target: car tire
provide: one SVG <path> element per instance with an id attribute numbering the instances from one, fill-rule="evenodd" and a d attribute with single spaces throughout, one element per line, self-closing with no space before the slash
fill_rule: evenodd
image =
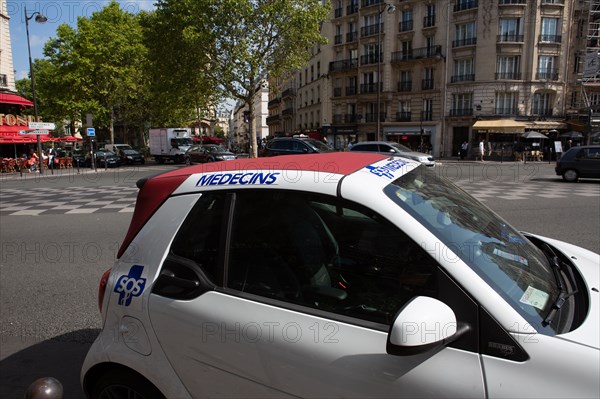
<path id="1" fill-rule="evenodd" d="M 215 162 L 215 159 L 212 157 L 208 157 L 207 162 L 211 163 L 209 162 Z"/>
<path id="2" fill-rule="evenodd" d="M 187 158 L 186 156 L 185 161 L 186 166 L 188 166 L 192 165 L 191 159 L 188 156 Z"/>
<path id="3" fill-rule="evenodd" d="M 126 399 L 130 398 L 143 399 L 165 399 L 165 396 L 151 383 L 139 374 L 127 370 L 119 369 L 115 369 L 109 371 L 98 378 L 91 388 L 90 393 L 90 398 L 95 399 Z"/>
<path id="4" fill-rule="evenodd" d="M 571 182 L 577 182 L 579 176 L 577 171 L 573 169 L 569 169 L 565 171 L 564 171 L 562 175 L 564 181 Z"/>

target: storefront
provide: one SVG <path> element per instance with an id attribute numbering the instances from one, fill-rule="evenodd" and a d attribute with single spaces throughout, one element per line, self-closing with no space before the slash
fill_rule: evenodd
<path id="1" fill-rule="evenodd" d="M 327 142 L 334 147 L 334 149 L 341 151 L 346 149 L 351 142 L 356 139 L 358 135 L 358 131 L 356 125 L 350 126 L 346 126 L 331 125 L 329 126 L 323 126 L 322 128 L 323 136 L 327 138 Z"/>
<path id="2" fill-rule="evenodd" d="M 497 120 L 482 120 L 476 121 L 472 127 L 473 133 L 470 148 L 470 157 L 478 157 L 480 140 L 484 140 L 485 157 L 489 159 L 505 159 L 513 156 L 515 144 L 519 141 L 527 126 L 526 122 L 509 119 L 501 119 Z"/>
<path id="3" fill-rule="evenodd" d="M 384 140 L 396 142 L 404 145 L 416 151 L 428 153 L 432 152 L 435 141 L 436 127 L 424 125 L 423 128 L 412 126 L 390 126 L 383 129 Z"/>

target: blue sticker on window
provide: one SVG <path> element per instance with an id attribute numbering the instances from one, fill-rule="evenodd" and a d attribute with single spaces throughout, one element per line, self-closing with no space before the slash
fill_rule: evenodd
<path id="1" fill-rule="evenodd" d="M 119 294 L 118 304 L 122 306 L 129 306 L 131 303 L 133 298 L 140 296 L 144 289 L 146 281 L 146 278 L 141 278 L 144 266 L 138 265 L 133 265 L 127 275 L 120 276 L 113 291 Z"/>

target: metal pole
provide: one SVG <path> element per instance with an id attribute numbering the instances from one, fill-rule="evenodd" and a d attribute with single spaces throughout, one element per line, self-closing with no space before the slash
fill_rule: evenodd
<path id="1" fill-rule="evenodd" d="M 34 121 L 38 123 L 38 114 L 36 94 L 35 83 L 35 75 L 33 67 L 32 60 L 30 44 L 30 38 L 28 26 L 28 21 L 37 13 L 33 13 L 29 18 L 27 15 L 26 7 L 24 7 L 25 18 L 26 26 L 26 32 L 28 49 L 31 84 L 32 91 L 34 110 Z M 40 135 L 36 134 L 39 172 L 41 176 L 43 173 L 43 166 L 42 168 L 43 161 Z"/>
<path id="2" fill-rule="evenodd" d="M 381 99 L 381 52 L 382 54 L 381 47 L 381 20 L 383 11 L 381 3 L 379 6 L 378 23 L 377 30 L 378 28 L 378 45 L 377 52 L 378 50 L 377 59 L 378 68 L 377 85 L 377 108 L 376 119 L 377 117 L 376 126 L 376 140 L 382 140 L 380 129 L 381 129 L 380 115 Z M 383 3 L 384 9 L 386 4 Z"/>

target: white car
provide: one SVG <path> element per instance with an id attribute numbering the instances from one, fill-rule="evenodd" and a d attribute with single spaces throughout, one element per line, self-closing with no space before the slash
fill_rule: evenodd
<path id="1" fill-rule="evenodd" d="M 414 151 L 403 145 L 395 142 L 387 141 L 364 141 L 352 145 L 349 151 L 358 152 L 375 152 L 387 155 L 400 156 L 417 161 L 429 167 L 435 167 L 435 158 L 430 154 Z"/>
<path id="2" fill-rule="evenodd" d="M 135 212 L 114 266 L 102 278 L 98 295 L 104 327 L 89 351 L 82 368 L 81 379 L 85 393 L 92 398 L 299 398 L 407 398 L 428 397 L 477 398 L 598 398 L 600 367 L 599 254 L 562 242 L 519 232 L 482 204 L 417 161 L 371 153 L 330 153 L 236 160 L 191 166 L 141 181 Z"/>

